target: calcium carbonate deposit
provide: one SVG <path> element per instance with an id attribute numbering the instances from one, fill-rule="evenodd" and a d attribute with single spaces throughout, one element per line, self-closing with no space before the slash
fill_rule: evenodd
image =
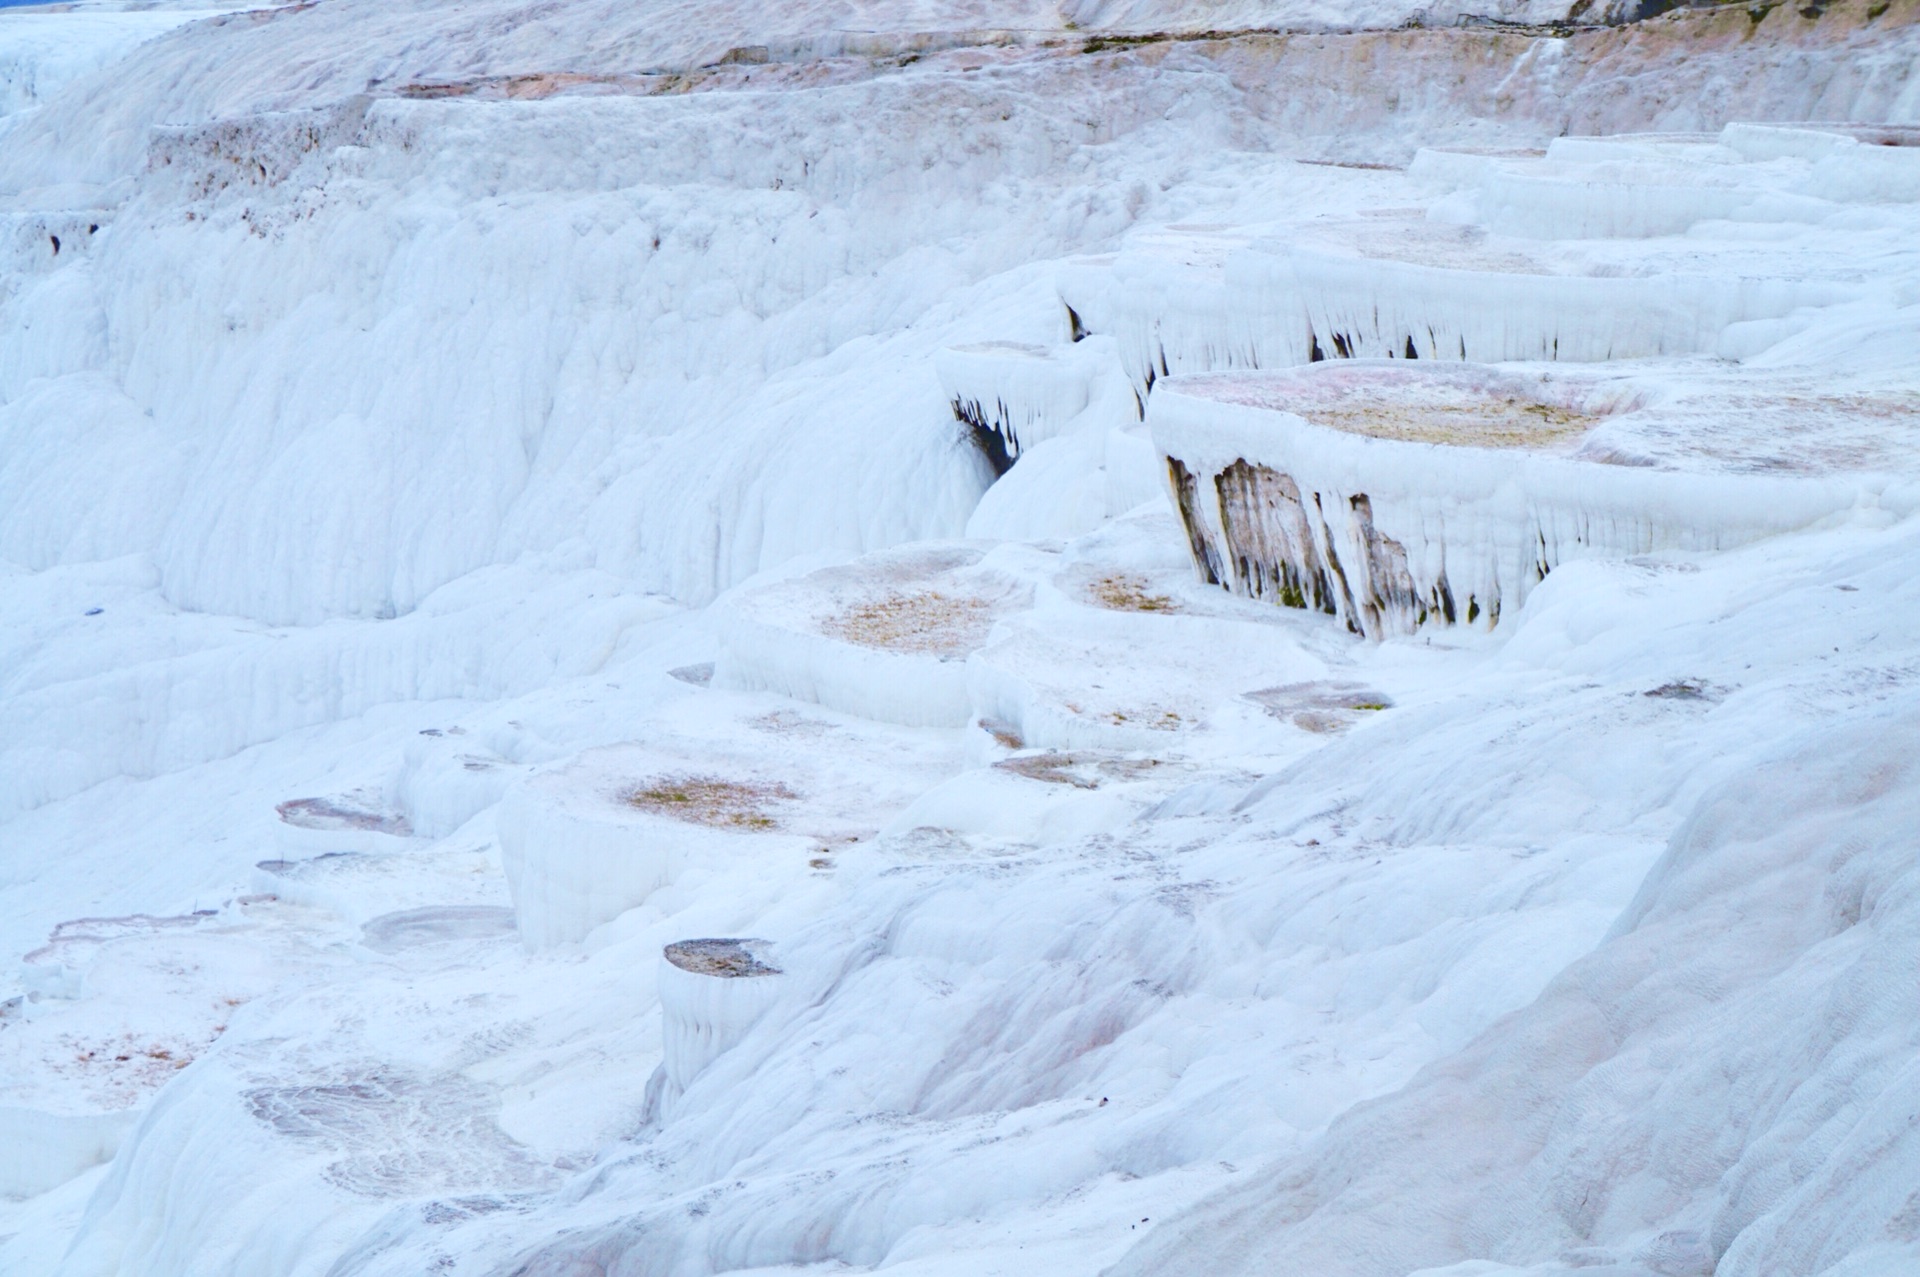
<path id="1" fill-rule="evenodd" d="M 1915 0 L 794 0 L 0 1 L 0 1274 L 23 1277 L 824 1277 L 1901 1277 L 1920 1272 L 1920 9 Z"/>

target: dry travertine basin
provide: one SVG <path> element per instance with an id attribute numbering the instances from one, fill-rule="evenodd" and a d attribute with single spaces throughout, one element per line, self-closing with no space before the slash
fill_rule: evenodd
<path id="1" fill-rule="evenodd" d="M 755 951 L 770 947 L 769 941 L 750 938 L 702 938 L 676 942 L 666 945 L 663 950 L 664 958 L 676 968 L 693 974 L 727 979 L 779 975 L 782 970 L 763 960 Z"/>
<path id="2" fill-rule="evenodd" d="M 784 826 L 804 809 L 804 791 L 747 766 L 731 771 L 685 772 L 682 752 L 628 743 L 590 750 L 509 788 L 496 818 L 501 854 L 523 942 L 534 951 L 574 941 L 673 882 L 683 866 L 727 857 L 795 853 L 811 840 L 788 834 Z"/>
<path id="3" fill-rule="evenodd" d="M 973 714 L 966 684 L 967 656 L 983 647 L 997 622 L 1032 605 L 1032 583 L 989 560 L 990 545 L 979 542 L 935 542 L 876 552 L 855 561 L 756 588 L 724 600 L 726 644 L 716 664 L 712 686 L 725 690 L 768 691 L 868 719 L 925 727 L 961 727 Z"/>
<path id="4" fill-rule="evenodd" d="M 801 796 L 784 783 L 734 780 L 713 776 L 683 776 L 658 779 L 626 791 L 621 798 L 627 805 L 645 812 L 711 828 L 748 831 L 767 831 L 779 828 L 780 820 L 768 808 L 797 800 Z"/>
<path id="5" fill-rule="evenodd" d="M 1696 365 L 1661 388 L 1654 403 L 1635 379 L 1655 366 L 1641 363 L 1622 364 L 1609 371 L 1529 371 L 1427 362 L 1353 360 L 1271 372 L 1200 374 L 1179 379 L 1178 392 L 1229 404 L 1296 415 L 1316 426 L 1376 439 L 1484 449 L 1523 449 L 1567 455 L 1598 464 L 1725 474 L 1913 473 L 1920 437 L 1920 393 L 1904 388 L 1835 388 L 1795 374 L 1733 373 Z"/>
<path id="6" fill-rule="evenodd" d="M 1317 218 L 1298 227 L 1290 243 L 1297 247 L 1433 268 L 1526 275 L 1550 275 L 1572 273 L 1569 264 L 1550 254 L 1527 252 L 1524 247 L 1497 240 L 1491 243 L 1488 232 L 1479 226 L 1428 221 L 1424 209 L 1381 209 L 1364 211 L 1356 216 Z"/>
<path id="7" fill-rule="evenodd" d="M 1595 405 L 1590 382 L 1501 374 L 1473 365 L 1425 365 L 1356 361 L 1324 364 L 1297 373 L 1243 374 L 1204 374 L 1182 379 L 1182 392 L 1250 408 L 1293 413 L 1316 425 L 1371 438 L 1454 446 L 1562 450 L 1574 444 L 1607 416 L 1630 406 L 1630 401 Z"/>
<path id="8" fill-rule="evenodd" d="M 1920 392 L 1903 388 L 1843 389 L 1800 376 L 1706 379 L 1677 392 L 1656 406 L 1604 422 L 1582 445 L 1580 459 L 1684 470 L 1708 470 L 1731 474 L 1808 476 L 1843 473 L 1913 474 L 1920 448 Z"/>
<path id="9" fill-rule="evenodd" d="M 824 634 L 859 646 L 890 651 L 946 655 L 963 654 L 982 645 L 998 613 L 993 599 L 938 589 L 923 589 L 899 592 L 860 602 L 822 619 L 819 626 Z"/>

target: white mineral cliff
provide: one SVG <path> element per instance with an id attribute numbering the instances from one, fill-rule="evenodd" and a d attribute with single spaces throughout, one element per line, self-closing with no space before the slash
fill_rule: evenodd
<path id="1" fill-rule="evenodd" d="M 1912 0 L 1691 8 L 1579 0 L 868 0 L 790 5 L 593 0 L 330 0 L 255 9 L 82 1 L 0 8 L 0 948 L 0 1273 L 87 1277 L 364 1277 L 885 1273 L 889 1277 L 1308 1272 L 1334 1277 L 1892 1277 L 1920 1270 L 1915 733 L 1920 659 L 1920 16 Z"/>

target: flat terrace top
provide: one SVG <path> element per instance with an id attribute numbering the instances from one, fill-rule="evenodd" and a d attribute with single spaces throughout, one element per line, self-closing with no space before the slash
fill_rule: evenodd
<path id="1" fill-rule="evenodd" d="M 1797 156 L 1751 161 L 1716 145 L 1699 155 L 1644 154 L 1621 148 L 1616 154 L 1597 147 L 1590 153 L 1552 154 L 1540 160 L 1502 164 L 1491 174 L 1506 182 L 1530 182 L 1578 187 L 1620 186 L 1644 189 L 1652 199 L 1671 189 L 1690 191 L 1710 188 L 1759 193 L 1796 190 L 1807 181 L 1812 170 L 1808 161 Z"/>
<path id="2" fill-rule="evenodd" d="M 1540 451 L 1608 465 L 1735 474 L 1915 473 L 1920 470 L 1920 389 L 1901 387 L 1838 387 L 1816 379 L 1730 370 L 1703 360 L 1679 366 L 1624 365 L 1572 373 L 1555 367 L 1413 364 L 1391 361 L 1337 361 L 1277 372 L 1214 373 L 1171 379 L 1163 389 L 1187 396 L 1296 415 L 1315 425 L 1373 438 L 1449 446 Z"/>
<path id="3" fill-rule="evenodd" d="M 1142 274 L 1153 276 L 1168 272 L 1215 281 L 1224 273 L 1233 254 L 1270 233 L 1271 227 L 1218 224 L 1185 223 L 1140 229 L 1129 235 L 1119 251 L 1071 258 L 1059 266 L 1059 273 L 1068 278 L 1084 273 L 1127 278 Z"/>
<path id="4" fill-rule="evenodd" d="M 1052 358 L 1052 352 L 1046 347 L 1030 343 L 1010 341 L 986 341 L 953 346 L 945 349 L 957 354 L 980 357 L 1044 361 Z"/>
<path id="5" fill-rule="evenodd" d="M 1504 234 L 1481 225 L 1429 220 L 1420 209 L 1385 209 L 1354 216 L 1315 218 L 1260 238 L 1248 252 L 1273 256 L 1360 259 L 1407 266 L 1489 274 L 1553 277 L 1648 278 L 1679 274 L 1804 281 L 1837 278 L 1856 281 L 1859 271 L 1858 249 L 1793 240 L 1787 244 L 1737 236 L 1718 238 L 1684 235 L 1555 240 Z M 1809 228 L 1797 228 L 1803 236 L 1815 233 Z"/>
<path id="6" fill-rule="evenodd" d="M 1866 473 L 1912 474 L 1920 470 L 1920 389 L 1843 389 L 1806 379 L 1744 378 L 1735 376 L 1689 385 L 1639 411 L 1606 422 L 1587 437 L 1577 455 L 1590 460 L 1676 469 L 1710 469 L 1733 473 L 1799 475 Z"/>
<path id="7" fill-rule="evenodd" d="M 1427 267 L 1506 274 L 1543 275 L 1577 273 L 1564 259 L 1492 236 L 1483 227 L 1429 221 L 1423 209 L 1384 209 L 1349 217 L 1317 218 L 1300 224 L 1284 236 L 1270 238 L 1261 242 L 1260 249 L 1360 257 Z"/>
<path id="8" fill-rule="evenodd" d="M 1131 256 L 1150 254 L 1186 266 L 1216 268 L 1223 265 L 1231 253 L 1258 236 L 1259 230 L 1233 224 L 1187 222 L 1142 229 L 1128 236 L 1124 252 Z"/>
<path id="9" fill-rule="evenodd" d="M 1265 226 L 1227 265 L 1229 277 L 1262 259 L 1345 259 L 1491 275 L 1617 279 L 1699 276 L 1741 281 L 1776 280 L 1796 286 L 1859 287 L 1863 257 L 1911 252 L 1914 214 L 1909 205 L 1868 205 L 1842 235 L 1817 223 L 1794 221 L 1716 226 L 1713 232 L 1589 238 L 1553 239 L 1506 233 L 1481 225 L 1429 219 L 1425 208 L 1389 208 Z M 1758 198 L 1780 183 L 1765 180 L 1773 170 L 1763 164 L 1720 165 L 1720 172 L 1706 176 L 1703 168 L 1680 182 L 1692 192 L 1723 183 Z M 1534 173 L 1578 187 L 1584 180 L 1573 166 L 1545 166 L 1513 169 L 1515 177 Z M 1507 195 L 1494 195 L 1477 210 L 1482 218 L 1498 222 Z M 1632 166 L 1587 166 L 1580 170 L 1591 176 L 1608 170 L 1618 177 Z M 1656 185 L 1644 185 L 1646 199 L 1660 198 Z M 1650 178 L 1653 168 L 1636 166 L 1641 178 Z"/>
<path id="10" fill-rule="evenodd" d="M 994 623 L 1003 615 L 1030 605 L 1030 591 L 1005 575 L 979 566 L 982 547 L 949 544 L 882 552 L 758 590 L 741 603 L 761 621 L 787 629 L 805 631 L 872 649 L 947 657 L 962 656 L 983 644 Z"/>
<path id="11" fill-rule="evenodd" d="M 1587 383 L 1506 374 L 1478 365 L 1434 365 L 1423 367 L 1388 361 L 1339 361 L 1289 371 L 1213 373 L 1179 378 L 1171 384 L 1180 393 L 1242 406 L 1295 414 L 1317 425 L 1374 438 L 1442 445 L 1570 451 L 1597 423 L 1603 413 L 1587 401 L 1594 398 Z"/>

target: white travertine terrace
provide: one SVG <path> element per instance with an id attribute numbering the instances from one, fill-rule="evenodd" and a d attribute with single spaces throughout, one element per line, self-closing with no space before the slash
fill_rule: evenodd
<path id="1" fill-rule="evenodd" d="M 773 963 L 773 946 L 765 940 L 728 938 L 683 940 L 665 946 L 658 968 L 657 982 L 663 1022 L 663 1068 L 667 1085 L 663 1103 L 669 1107 L 707 1066 L 736 1044 L 780 997 L 787 984 L 782 970 Z"/>
<path id="2" fill-rule="evenodd" d="M 1448 196 L 1432 207 L 1315 218 L 1279 230 L 1196 224 L 1138 238 L 1125 252 L 1067 263 L 1055 275 L 1062 300 L 1084 331 L 1113 336 L 1124 368 L 1143 404 L 1157 378 L 1181 373 L 1281 367 L 1332 358 L 1412 358 L 1485 362 L 1544 360 L 1575 362 L 1747 352 L 1728 330 L 1777 322 L 1803 308 L 1835 305 L 1871 295 L 1843 257 L 1774 259 L 1740 240 L 1673 239 L 1706 220 L 1810 225 L 1852 203 L 1920 200 L 1920 149 L 1910 132 L 1881 126 L 1731 125 L 1716 133 L 1556 139 L 1544 152 L 1434 148 L 1418 151 L 1408 172 Z"/>
<path id="3" fill-rule="evenodd" d="M 773 691 L 849 713 L 910 726 L 958 726 L 971 714 L 966 688 L 965 657 L 985 643 L 997 619 L 1030 606 L 1031 588 L 985 561 L 988 547 L 975 543 L 939 543 L 868 556 L 855 563 L 738 593 L 718 604 L 726 616 L 726 646 L 715 666 L 715 687 Z"/>
<path id="4" fill-rule="evenodd" d="M 1920 373 L 1920 0 L 1693 6 L 1616 26 L 1659 0 L 700 0 L 338 0 L 208 14 L 205 0 L 67 0 L 26 15 L 0 5 L 0 1274 L 43 1277 L 1045 1273 L 1049 1277 L 1907 1277 L 1919 1270 L 1920 954 Z"/>
<path id="5" fill-rule="evenodd" d="M 1920 406 L 1903 394 L 1819 394 L 1775 380 L 1704 375 L 1692 395 L 1640 407 L 1632 379 L 1564 371 L 1381 361 L 1335 361 L 1292 372 L 1196 375 L 1157 386 L 1150 419 L 1201 575 L 1239 593 L 1336 615 L 1351 629 L 1375 637 L 1410 632 L 1429 621 L 1493 626 L 1557 566 L 1573 559 L 1724 549 L 1870 506 L 1904 514 L 1920 500 L 1915 463 L 1899 442 L 1920 436 Z"/>
<path id="6" fill-rule="evenodd" d="M 613 746 L 586 752 L 507 791 L 497 817 L 502 862 L 511 891 L 522 944 L 534 952 L 577 941 L 670 883 L 686 864 L 805 850 L 805 840 L 780 833 L 778 819 L 761 808 L 778 808 L 789 792 L 754 778 L 687 778 L 685 765 L 644 746 Z"/>

